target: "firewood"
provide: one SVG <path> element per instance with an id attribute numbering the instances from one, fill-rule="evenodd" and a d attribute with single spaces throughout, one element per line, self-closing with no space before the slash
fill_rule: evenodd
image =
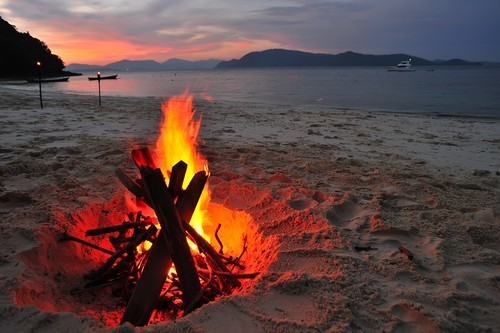
<path id="1" fill-rule="evenodd" d="M 183 221 L 189 222 L 190 221 L 206 183 L 208 177 L 204 171 L 198 171 L 193 177 L 187 187 L 186 190 L 179 194 L 176 206 Z"/>
<path id="2" fill-rule="evenodd" d="M 172 167 L 172 169 L 169 182 L 168 187 L 170 193 L 173 198 L 177 197 L 181 192 L 182 190 L 182 186 L 185 176 L 187 169 L 187 164 L 183 161 L 179 161 L 177 164 Z"/>
<path id="3" fill-rule="evenodd" d="M 157 228 L 152 224 L 149 228 L 139 235 L 134 240 L 130 242 L 124 247 L 119 249 L 111 255 L 111 257 L 98 269 L 87 274 L 87 278 L 94 279 L 105 272 L 112 267 L 115 262 L 122 256 L 129 251 L 135 249 L 138 245 L 144 241 L 149 238 L 157 232 Z"/>
<path id="4" fill-rule="evenodd" d="M 164 237 L 158 237 L 153 244 L 150 250 L 148 259 L 130 299 L 120 323 L 129 322 L 135 326 L 144 326 L 149 322 L 151 315 L 156 306 L 164 284 L 172 264 L 171 253 L 171 246 L 168 246 Z"/>
<path id="5" fill-rule="evenodd" d="M 131 177 L 118 171 L 126 180 L 122 182 L 128 189 L 155 210 L 161 229 L 151 248 L 138 263 L 134 270 L 136 278 L 140 275 L 121 322 L 129 322 L 136 326 L 147 325 L 162 293 L 162 288 L 166 288 L 161 299 L 162 306 L 168 306 L 170 310 L 175 312 L 179 309 L 178 302 L 182 297 L 182 306 L 185 315 L 204 301 L 209 301 L 218 296 L 228 293 L 234 288 L 240 286 L 239 278 L 253 278 L 260 273 L 233 274 L 226 265 L 244 268 L 238 261 L 246 250 L 246 242 L 239 258 L 227 258 L 220 254 L 189 224 L 208 177 L 204 171 L 197 172 L 186 189 L 182 190 L 187 165 L 182 161 L 176 164 L 169 175 L 171 181 L 167 186 L 160 170 L 154 168 L 154 163 L 148 150 L 146 148 L 132 151 L 132 156 L 141 173 L 141 179 L 130 182 Z M 205 256 L 196 255 L 196 264 L 189 247 L 186 237 L 190 238 Z M 172 262 L 175 266 L 177 273 L 168 275 Z M 203 290 L 199 281 L 203 281 Z"/>
<path id="6" fill-rule="evenodd" d="M 119 225 L 112 226 L 87 230 L 85 234 L 85 236 L 95 236 L 119 231 L 126 230 L 139 227 L 144 227 L 148 226 L 152 224 L 151 222 L 129 222 Z"/>
<path id="7" fill-rule="evenodd" d="M 198 234 L 194 228 L 190 224 L 184 223 L 183 225 L 187 232 L 199 248 L 207 257 L 211 266 L 216 270 L 222 272 L 231 273 L 219 256 L 215 249 L 211 246 L 209 242 L 205 240 L 202 236 Z M 234 287 L 238 287 L 242 284 L 235 278 L 230 275 L 226 277 L 227 283 L 226 281 L 224 290 L 228 290 Z"/>
<path id="8" fill-rule="evenodd" d="M 183 298 L 184 309 L 186 313 L 196 306 L 201 297 L 201 287 L 192 255 L 187 240 L 181 217 L 170 195 L 161 170 L 143 166 L 140 170 L 142 178 L 145 184 L 149 200 L 152 204 L 161 227 L 161 233 L 169 245 L 173 246 L 171 256 L 177 272 L 181 286 Z M 179 211 L 184 206 L 179 206 Z"/>
<path id="9" fill-rule="evenodd" d="M 235 278 L 246 279 L 252 279 L 259 275 L 260 274 L 259 272 L 249 273 L 235 273 L 215 271 L 210 271 L 210 272 L 207 270 L 199 269 L 199 271 L 206 273 L 208 273 L 221 276 L 226 276 L 226 277 L 230 276 Z"/>
<path id="10" fill-rule="evenodd" d="M 115 174 L 122 184 L 133 194 L 138 198 L 147 204 L 150 205 L 147 201 L 147 198 L 146 198 L 144 189 L 126 173 L 126 172 L 119 168 L 115 172 Z"/>
<path id="11" fill-rule="evenodd" d="M 226 266 L 219 257 L 217 253 L 210 243 L 201 236 L 196 231 L 189 223 L 199 198 L 205 186 L 208 177 L 204 171 L 200 171 L 194 175 L 185 191 L 180 194 L 177 203 L 178 210 L 183 222 L 183 227 L 191 238 L 201 250 L 204 253 L 209 256 L 211 265 L 213 266 L 215 270 L 230 273 Z M 232 277 L 226 277 L 230 286 L 239 286 L 240 284 L 238 280 Z M 225 289 L 230 289 L 227 285 Z M 189 215 L 188 212 L 192 212 Z"/>
<path id="12" fill-rule="evenodd" d="M 96 286 L 117 280 L 122 278 L 127 275 L 130 267 L 133 262 L 134 258 L 133 257 L 129 257 L 124 259 L 107 271 L 93 279 L 84 285 L 88 288 Z"/>
<path id="13" fill-rule="evenodd" d="M 142 326 L 147 324 L 156 305 L 172 263 L 172 253 L 173 247 L 170 241 L 164 237 L 158 237 L 150 250 L 149 257 L 139 280 L 128 303 L 127 308 L 121 322 L 129 322 L 135 326 Z M 172 169 L 169 186 L 174 196 L 181 192 L 181 187 L 185 174 L 186 164 L 181 161 Z M 189 221 L 193 213 L 199 198 L 200 192 L 196 200 L 190 200 L 190 204 L 177 202 L 177 207 L 182 213 L 182 217 Z M 190 196 L 194 197 L 194 193 Z"/>
<path id="14" fill-rule="evenodd" d="M 142 147 L 140 148 L 131 150 L 131 154 L 132 158 L 138 169 L 142 169 L 140 168 L 144 166 L 146 167 L 150 167 L 152 169 L 156 169 L 155 164 L 151 154 L 148 148 L 146 147 Z"/>
<path id="15" fill-rule="evenodd" d="M 219 252 L 220 255 L 224 254 L 223 253 L 223 244 L 220 239 L 218 235 L 218 233 L 221 227 L 221 225 L 219 222 L 218 225 L 215 231 L 215 236 L 216 240 L 218 243 L 220 247 Z"/>
<path id="16" fill-rule="evenodd" d="M 103 248 L 91 243 L 86 241 L 70 235 L 66 233 L 62 233 L 64 234 L 61 234 L 58 241 L 61 242 L 68 241 L 72 241 L 77 242 L 97 250 L 107 254 L 113 255 L 115 253 L 114 252 Z"/>

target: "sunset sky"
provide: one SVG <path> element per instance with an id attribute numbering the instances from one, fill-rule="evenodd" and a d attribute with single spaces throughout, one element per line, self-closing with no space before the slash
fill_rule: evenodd
<path id="1" fill-rule="evenodd" d="M 431 60 L 457 58 L 474 61 L 500 61 L 500 0 L 253 0 L 249 1 L 233 0 L 0 0 L 0 16 L 17 27 L 19 32 L 27 32 L 45 42 L 54 53 L 60 56 L 67 65 L 74 63 L 103 64 L 124 59 L 151 59 L 162 62 L 171 58 L 198 60 L 213 58 L 224 60 L 241 57 L 248 52 L 276 48 L 282 48 L 333 54 L 349 51 L 372 54 L 406 53 Z"/>

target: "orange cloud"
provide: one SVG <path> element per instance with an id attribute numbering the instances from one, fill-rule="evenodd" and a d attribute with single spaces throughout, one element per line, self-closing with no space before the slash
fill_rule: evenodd
<path id="1" fill-rule="evenodd" d="M 68 20 L 51 20 L 49 24 L 29 24 L 25 20 L 20 20 L 21 32 L 23 27 L 31 26 L 32 35 L 44 41 L 54 54 L 58 55 L 66 64 L 79 63 L 101 65 L 125 59 L 136 60 L 150 59 L 162 62 L 172 58 L 179 58 L 187 60 L 202 60 L 212 58 L 224 60 L 241 57 L 247 53 L 272 48 L 286 47 L 286 45 L 276 43 L 269 40 L 250 39 L 241 37 L 227 40 L 214 40 L 210 41 L 206 38 L 200 38 L 194 41 L 188 35 L 184 41 L 178 39 L 169 43 L 158 39 L 158 35 L 153 34 L 147 37 L 131 39 L 107 24 L 102 24 L 101 26 L 76 24 Z"/>

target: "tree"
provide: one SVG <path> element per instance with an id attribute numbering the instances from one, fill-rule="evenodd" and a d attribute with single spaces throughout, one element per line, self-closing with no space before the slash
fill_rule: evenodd
<path id="1" fill-rule="evenodd" d="M 53 54 L 45 43 L 27 33 L 20 33 L 16 28 L 0 17 L 0 77 L 29 77 L 37 75 L 37 61 L 42 62 L 43 76 L 54 75 L 60 75 L 64 68 L 64 63 L 59 56 Z"/>

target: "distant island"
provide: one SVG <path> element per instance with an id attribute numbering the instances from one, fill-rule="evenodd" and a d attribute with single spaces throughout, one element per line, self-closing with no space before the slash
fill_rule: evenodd
<path id="1" fill-rule="evenodd" d="M 481 62 L 470 62 L 459 59 L 455 59 L 443 61 L 432 61 L 406 54 L 372 55 L 361 54 L 350 51 L 335 55 L 331 54 L 312 53 L 294 50 L 276 49 L 270 49 L 263 51 L 249 53 L 238 60 L 223 61 L 217 64 L 216 68 L 233 68 L 266 67 L 315 67 L 338 66 L 384 66 L 397 65 L 400 61 L 411 59 L 412 65 L 419 66 L 448 66 L 452 65 L 457 66 L 481 65 Z"/>
<path id="2" fill-rule="evenodd" d="M 102 66 L 98 65 L 76 64 L 67 65 L 67 70 L 74 71 L 111 71 L 115 70 L 122 71 L 156 71 L 175 70 L 198 69 L 214 69 L 222 60 L 213 59 L 197 61 L 191 61 L 173 58 L 163 62 L 157 62 L 153 60 L 123 60 Z"/>
<path id="3" fill-rule="evenodd" d="M 64 64 L 60 57 L 52 53 L 45 43 L 29 34 L 29 32 L 23 33 L 17 31 L 16 27 L 10 24 L 0 17 L 0 44 L 2 47 L 0 54 L 0 77 L 14 78 L 19 77 L 23 78 L 36 76 L 38 72 L 37 62 L 41 63 L 42 76 L 53 76 L 70 75 L 75 74 L 64 71 Z"/>
<path id="4" fill-rule="evenodd" d="M 355 66 L 389 66 L 397 65 L 400 61 L 405 60 L 412 59 L 412 65 L 417 66 L 476 66 L 482 64 L 479 62 L 471 62 L 459 59 L 443 60 L 432 61 L 411 55 L 405 54 L 375 55 L 369 55 L 357 53 L 350 51 L 335 55 L 331 54 L 324 54 L 312 53 L 294 50 L 276 49 L 271 49 L 263 51 L 248 53 L 238 60 L 234 59 L 229 61 L 224 61 L 213 59 L 198 61 L 190 61 L 178 59 L 170 59 L 162 63 L 151 60 L 123 60 L 111 63 L 104 66 L 80 64 L 72 64 L 67 67 L 68 70 L 75 71 L 155 71 L 168 70 L 241 68 L 274 67 L 300 67 Z"/>

